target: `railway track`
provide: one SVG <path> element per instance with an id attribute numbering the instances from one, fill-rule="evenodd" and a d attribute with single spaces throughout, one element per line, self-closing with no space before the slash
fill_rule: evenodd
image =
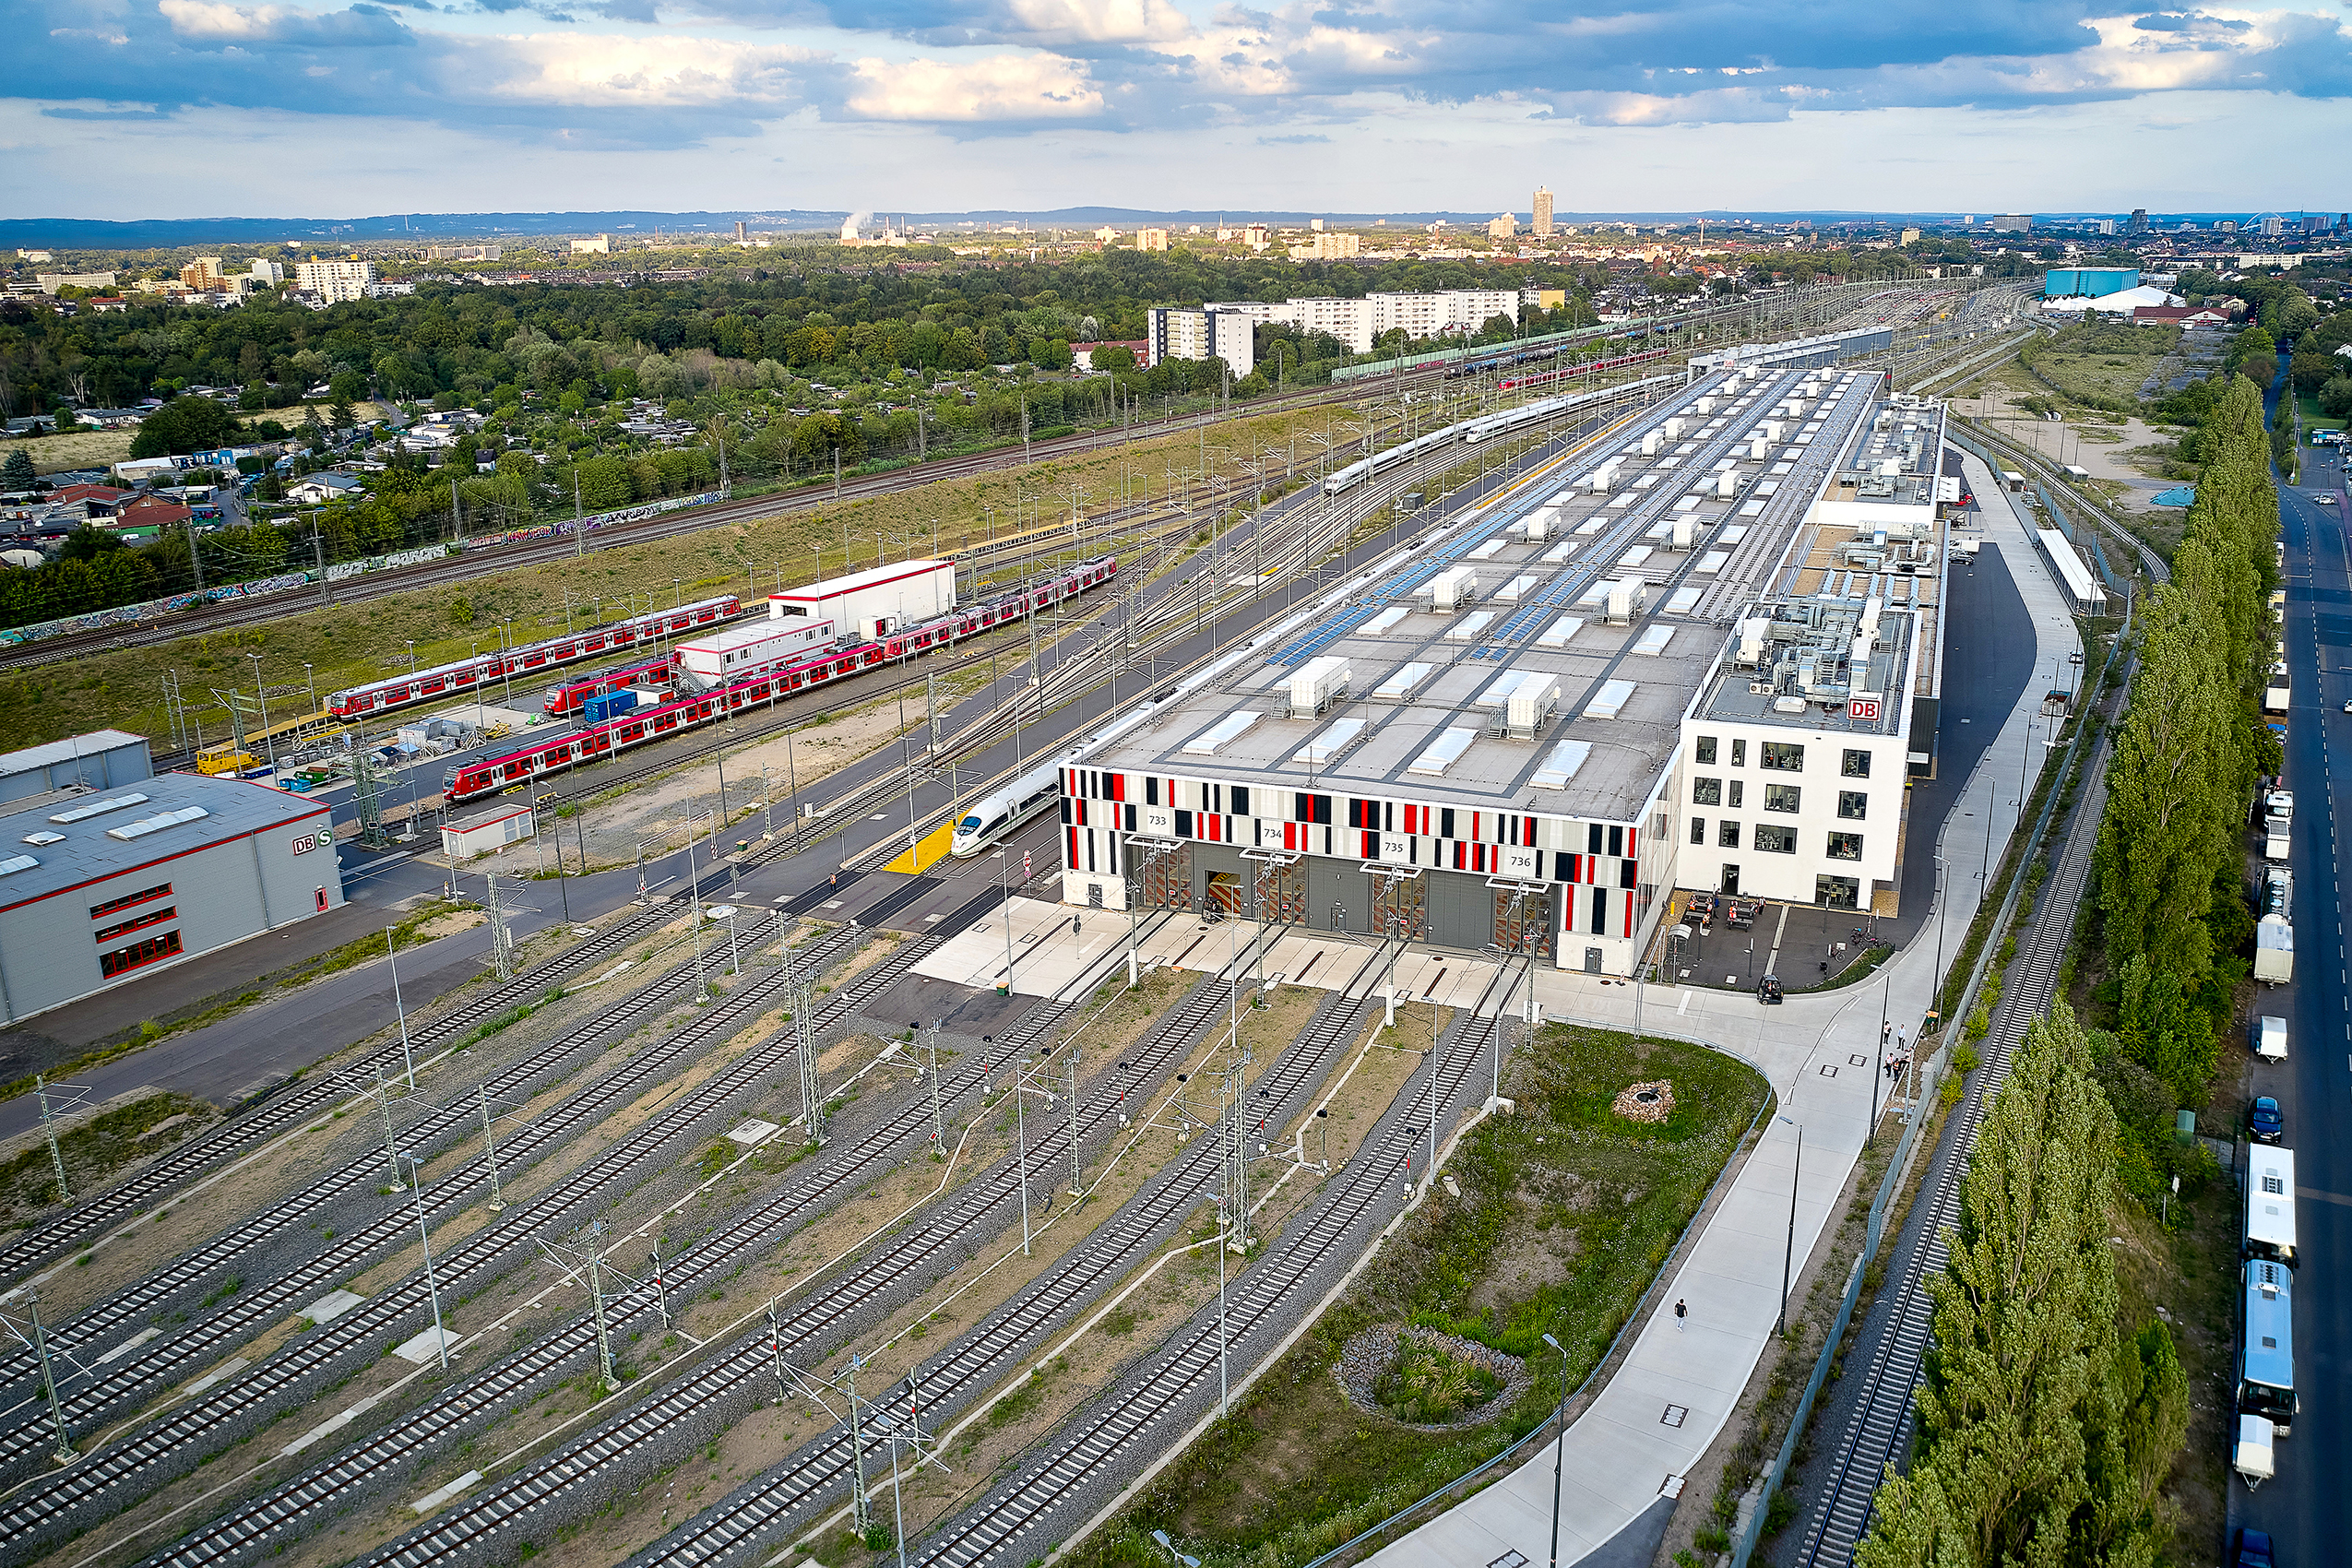
<path id="1" fill-rule="evenodd" d="M 1876 1491 L 1887 1467 L 1907 1455 L 1915 1413 L 1913 1398 L 1932 1338 L 1933 1304 L 1926 1285 L 1948 1265 L 1947 1237 L 1959 1223 L 1961 1190 L 1986 1109 L 2008 1078 L 2012 1061 L 2029 1023 L 2047 1012 L 2085 891 L 2106 792 L 2107 739 L 2103 737 L 2084 767 L 2085 789 L 2049 885 L 2037 907 L 2032 932 L 2005 988 L 1979 1071 L 1966 1089 L 1920 1200 L 1926 1206 L 1924 1228 L 1897 1262 L 1890 1308 L 1871 1354 L 1861 1396 L 1839 1435 L 1820 1493 L 1810 1507 L 1796 1562 L 1803 1568 L 1846 1568 L 1869 1531 Z"/>
<path id="2" fill-rule="evenodd" d="M 1407 1087 L 1323 1201 L 1241 1275 L 1227 1293 L 1221 1356 L 1218 1315 L 1213 1307 L 1197 1315 L 1154 1364 L 1095 1402 L 1035 1460 L 973 1508 L 948 1522 L 911 1562 L 963 1567 L 1017 1552 L 1036 1556 L 1048 1524 L 1070 1525 L 1069 1511 L 1105 1492 L 1116 1478 L 1142 1460 L 1145 1441 L 1177 1442 L 1185 1414 L 1215 1396 L 1221 1360 L 1231 1361 L 1237 1345 L 1269 1349 L 1307 1304 L 1300 1299 L 1322 1271 L 1347 1256 L 1392 1204 L 1401 1204 L 1406 1172 L 1428 1130 L 1415 1121 L 1427 1116 L 1433 1097 L 1441 1125 L 1460 1114 L 1491 1040 L 1495 1020 L 1465 1016 L 1430 1062 L 1436 1093 Z"/>
<path id="3" fill-rule="evenodd" d="M 411 1217 L 398 1203 L 319 1248 L 297 1268 L 256 1289 L 239 1293 L 216 1315 L 112 1363 L 79 1386 L 65 1382 L 61 1408 L 69 1429 L 85 1430 L 125 1404 L 176 1381 L 217 1351 L 249 1336 L 410 1241 Z M 239 1276 L 250 1257 L 293 1229 L 312 1225 L 334 1205 L 396 1179 L 380 1146 L 327 1174 L 55 1328 L 51 1343 L 65 1354 L 86 1359 L 115 1336 L 131 1334 L 183 1293 Z M 708 1038 L 702 1020 L 590 1085 L 500 1140 L 501 1164 L 517 1170 L 630 1100 L 692 1056 Z M 501 1099 L 526 1098 L 535 1084 L 587 1051 L 621 1038 L 661 1015 L 698 980 L 693 967 L 684 967 L 595 1015 L 484 1083 L 485 1091 Z M 23 1422 L 0 1434 L 0 1473 L 16 1470 L 47 1452 L 51 1437 L 48 1413 L 36 1399 L 25 1399 L 8 1413 Z M 403 1141 L 411 1152 L 428 1152 L 469 1133 L 478 1113 L 474 1099 L 465 1096 L 431 1111 L 406 1130 Z M 471 1201 L 465 1189 L 444 1182 L 425 1208 L 429 1217 L 452 1218 Z M 730 995 L 706 1021 L 748 1016 L 740 994 L 764 995 L 774 987 L 754 985 Z M 821 965 L 849 944 L 849 932 L 822 937 L 803 961 Z M 20 1381 L 37 1377 L 37 1364 L 21 1353 L 10 1369 Z M 745 933 L 756 945 L 774 931 L 771 916 Z"/>
<path id="4" fill-rule="evenodd" d="M 160 1417 L 127 1440 L 48 1477 L 38 1490 L 15 1496 L 0 1514 L 0 1547 L 19 1553 L 73 1526 L 96 1522 L 89 1514 L 120 1512 L 118 1488 L 137 1482 L 145 1491 L 195 1466 L 200 1450 L 235 1436 L 332 1373 L 347 1353 L 368 1353 L 386 1336 L 430 1324 L 430 1295 L 420 1274 L 291 1342 L 268 1360 Z M 584 1220 L 612 1184 L 640 1180 L 668 1157 L 666 1146 L 790 1060 L 794 1047 L 773 1036 L 626 1135 L 606 1146 L 560 1184 L 520 1202 L 511 1200 L 494 1225 L 477 1231 L 434 1259 L 435 1280 L 442 1294 L 458 1300 L 502 1269 L 511 1251 L 529 1248 L 535 1237 Z M 576 1096 L 566 1130 L 574 1135 L 774 1004 L 798 974 L 808 973 L 855 943 L 857 933 L 842 927 L 802 954 L 802 962 L 740 987 L 660 1046 L 638 1055 L 623 1070 L 631 1087 L 589 1103 Z M 897 981 L 897 965 L 867 970 L 829 995 L 816 1022 L 827 1028 Z M 425 1197 L 426 1213 L 450 1218 L 481 1182 L 469 1163 L 466 1175 L 444 1179 Z M 278 1281 L 270 1320 L 339 1277 L 340 1271 L 306 1268 L 299 1289 Z M 904 951 L 911 959 L 941 938 L 918 938 Z M 507 1139 L 510 1148 L 521 1146 L 536 1123 Z M 215 1335 L 210 1349 L 229 1348 L 234 1342 Z"/>
<path id="5" fill-rule="evenodd" d="M 1304 389 L 1218 413 L 1200 414 L 1032 443 L 1028 454 L 1011 446 L 842 481 L 837 497 L 830 488 L 812 488 L 687 509 L 591 531 L 584 544 L 588 552 L 640 544 L 715 526 L 749 521 L 865 499 L 927 485 L 1174 434 L 1218 421 L 1358 399 L 1370 394 L 1366 388 L 1352 386 Z M 259 599 L 221 600 L 150 623 L 105 627 L 15 645 L 0 645 L 0 668 L 31 668 L 94 652 L 146 646 L 194 634 L 225 631 L 280 619 L 316 591 L 316 585 Z M 359 576 L 329 587 L 333 603 L 341 606 L 387 594 L 460 583 L 480 575 L 576 556 L 581 549 L 569 535 L 490 547 L 445 560 Z"/>
<path id="6" fill-rule="evenodd" d="M 452 1562 L 480 1550 L 513 1551 L 507 1532 L 541 1509 L 575 1504 L 622 1475 L 645 1454 L 684 1440 L 713 1409 L 747 1408 L 772 1379 L 778 1348 L 765 1330 L 742 1336 L 683 1380 L 494 1487 L 469 1497 L 419 1531 L 370 1555 L 369 1563 Z M 783 1356 L 806 1359 L 965 1260 L 977 1243 L 999 1232 L 1018 1203 L 1019 1162 L 1007 1158 L 974 1178 L 822 1295 L 802 1301 L 782 1323 Z M 1079 1116 L 1081 1142 L 1108 1131 L 1120 1112 L 1122 1090 L 1172 1070 L 1229 1008 L 1228 978 L 1195 985 L 1125 1057 L 1126 1072 L 1100 1077 L 1085 1091 Z M 1058 1114 L 1051 1118 L 1028 1154 L 1033 1182 L 1067 1154 L 1067 1123 Z M 837 1468 L 821 1440 L 814 1456 L 819 1488 L 829 1483 Z M 1028 1287 L 1011 1312 L 1071 1265 L 1067 1264 Z M 1099 1230 L 1080 1249 L 1094 1248 L 1106 1232 Z M 925 1374 L 926 1396 L 934 1386 L 934 1374 Z M 809 1465 L 796 1460 L 794 1473 L 806 1473 Z"/>
<path id="7" fill-rule="evenodd" d="M 407 1060 L 425 1058 L 508 1009 L 543 995 L 546 990 L 629 946 L 650 926 L 675 917 L 670 913 L 647 911 L 623 920 L 547 962 L 450 1010 L 441 1017 L 410 1026 L 408 1053 L 395 1042 L 335 1075 L 300 1081 L 280 1089 L 244 1114 L 229 1119 L 139 1168 L 125 1181 L 0 1245 L 0 1270 L 18 1275 L 42 1266 L 141 1217 L 148 1205 L 186 1196 L 186 1185 L 214 1167 L 239 1160 L 354 1099 L 353 1083 L 405 1070 Z M 0 1360 L 0 1378 L 16 1374 L 15 1359 Z"/>

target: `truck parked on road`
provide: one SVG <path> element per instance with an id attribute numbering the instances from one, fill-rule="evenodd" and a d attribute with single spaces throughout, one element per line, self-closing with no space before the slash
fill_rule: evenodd
<path id="1" fill-rule="evenodd" d="M 2270 914 L 2257 921 L 2253 976 L 2257 981 L 2267 984 L 2287 983 L 2292 980 L 2294 961 L 2294 937 L 2290 921 L 2285 915 Z"/>

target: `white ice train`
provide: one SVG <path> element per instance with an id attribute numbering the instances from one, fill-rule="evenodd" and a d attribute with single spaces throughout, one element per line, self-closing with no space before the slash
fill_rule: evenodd
<path id="1" fill-rule="evenodd" d="M 1027 820 L 1053 806 L 1061 795 L 1062 769 L 1058 763 L 1041 767 L 1013 781 L 1004 789 L 976 802 L 966 816 L 956 824 L 950 845 L 951 854 L 967 859 L 980 854 Z"/>

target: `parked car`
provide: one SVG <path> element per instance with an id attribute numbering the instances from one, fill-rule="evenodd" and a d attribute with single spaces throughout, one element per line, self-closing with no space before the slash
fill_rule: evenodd
<path id="1" fill-rule="evenodd" d="M 2251 1528 L 2241 1528 L 2239 1548 L 2235 1562 L 2236 1568 L 2275 1568 L 2271 1539 L 2265 1532 Z"/>
<path id="2" fill-rule="evenodd" d="M 2283 1140 L 2283 1116 L 2277 1100 L 2274 1097 L 2263 1096 L 2253 1099 L 2249 1115 L 2250 1136 L 2256 1142 L 2278 1146 Z"/>

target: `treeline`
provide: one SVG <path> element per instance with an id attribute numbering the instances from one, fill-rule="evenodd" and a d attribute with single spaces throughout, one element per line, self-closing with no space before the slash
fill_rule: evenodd
<path id="1" fill-rule="evenodd" d="M 2258 776 L 2277 771 L 2281 748 L 2262 722 L 2259 699 L 2272 654 L 2277 508 L 2260 394 L 2251 381 L 2231 378 L 2203 430 L 2206 461 L 2168 581 L 2146 600 L 2132 704 L 2117 730 L 2106 811 L 2097 849 L 2097 909 L 2108 997 L 2117 1008 L 2116 1039 L 2125 1061 L 2162 1080 L 2175 1106 L 2203 1103 L 2232 1013 L 2234 989 L 2246 976 L 2251 921 L 2243 891 L 2243 833 Z"/>
<path id="2" fill-rule="evenodd" d="M 1496 286 L 1493 269 L 1454 261 L 1329 264 L 1113 252 L 1078 261 L 915 270 L 895 267 L 742 271 L 690 282 L 643 282 L 628 288 L 422 283 L 415 295 L 350 303 L 321 313 L 263 296 L 234 311 L 196 311 L 160 303 L 66 317 L 16 303 L 0 303 L 0 408 L 47 410 L 61 401 L 113 407 L 198 385 L 257 389 L 255 407 L 271 407 L 339 374 L 363 376 L 379 395 L 408 400 L 452 391 L 470 404 L 505 385 L 555 394 L 653 353 L 775 365 L 816 379 L 877 378 L 893 368 L 947 371 L 1066 355 L 1070 342 L 1139 339 L 1151 304 Z M 1590 292 L 1606 269 L 1542 264 L 1512 268 L 1505 284 Z"/>
<path id="3" fill-rule="evenodd" d="M 2138 1568 L 2168 1558 L 2172 1519 L 2162 1491 L 2187 1435 L 2188 1383 L 2165 1323 L 2122 1329 L 2108 1212 L 2115 1196 L 2109 1152 L 2118 1140 L 2117 1118 L 2094 1079 L 2094 1046 L 2062 1000 L 2026 1031 L 2006 1084 L 1987 1111 L 1963 1186 L 1961 1217 L 1944 1273 L 1930 1279 L 1934 1337 L 1918 1405 L 1918 1446 L 1907 1471 L 1877 1491 L 1874 1530 L 1856 1553 L 1859 1568 L 1966 1568 L 2018 1563 Z"/>

